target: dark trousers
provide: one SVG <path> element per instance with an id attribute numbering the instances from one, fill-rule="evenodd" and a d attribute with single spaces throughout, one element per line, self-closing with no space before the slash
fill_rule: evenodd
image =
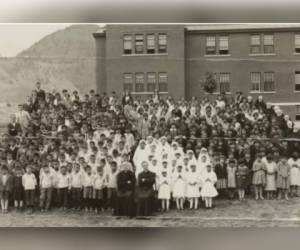
<path id="1" fill-rule="evenodd" d="M 118 196 L 117 201 L 117 208 L 116 215 L 121 216 L 134 216 L 134 204 L 133 197 L 132 195 L 129 195 L 125 196 Z"/>
<path id="2" fill-rule="evenodd" d="M 26 207 L 31 208 L 34 206 L 35 192 L 35 190 L 25 190 L 25 199 Z"/>
<path id="3" fill-rule="evenodd" d="M 152 198 L 150 197 L 146 198 L 138 198 L 137 203 L 137 216 L 150 216 L 151 214 L 151 204 Z"/>
<path id="4" fill-rule="evenodd" d="M 58 188 L 57 191 L 58 196 L 59 204 L 60 207 L 67 208 L 68 204 L 68 189 L 67 187 L 65 188 Z"/>
<path id="5" fill-rule="evenodd" d="M 115 210 L 116 208 L 116 201 L 117 197 L 116 192 L 116 188 L 108 188 L 107 191 L 107 196 L 108 206 L 113 209 Z"/>
<path id="6" fill-rule="evenodd" d="M 72 203 L 72 207 L 75 208 L 79 208 L 81 207 L 82 195 L 82 189 L 80 188 L 73 188 L 71 189 Z"/>
<path id="7" fill-rule="evenodd" d="M 50 208 L 52 199 L 53 188 L 42 188 L 40 192 L 40 206 L 43 210 L 45 208 L 47 210 Z"/>

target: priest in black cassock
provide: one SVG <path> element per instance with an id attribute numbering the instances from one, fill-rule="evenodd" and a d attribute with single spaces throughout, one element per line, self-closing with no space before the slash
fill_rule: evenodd
<path id="1" fill-rule="evenodd" d="M 127 162 L 121 165 L 121 170 L 117 175 L 117 204 L 116 215 L 119 216 L 126 216 L 133 217 L 135 212 L 134 207 L 134 199 L 135 179 L 135 175 L 132 170 L 132 166 L 131 163 Z"/>
<path id="2" fill-rule="evenodd" d="M 143 160 L 142 165 L 143 171 L 138 175 L 137 182 L 137 188 L 136 192 L 137 198 L 137 216 L 150 216 L 152 212 L 154 192 L 154 186 L 156 178 L 156 174 L 148 170 L 148 162 Z"/>

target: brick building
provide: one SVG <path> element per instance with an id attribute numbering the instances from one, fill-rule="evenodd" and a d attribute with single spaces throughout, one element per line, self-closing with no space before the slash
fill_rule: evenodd
<path id="1" fill-rule="evenodd" d="M 187 98 L 194 96 L 207 96 L 201 84 L 204 80 L 207 72 L 212 72 L 217 82 L 217 89 L 213 96 L 224 91 L 230 95 L 238 91 L 255 96 L 262 95 L 266 101 L 279 106 L 296 120 L 300 120 L 300 24 L 210 24 L 188 25 L 107 25 L 98 32 L 93 34 L 96 42 L 96 49 L 97 63 L 96 67 L 97 87 L 98 92 L 107 92 L 116 91 L 119 95 L 126 89 L 137 95 L 146 96 L 152 93 L 154 89 L 158 89 L 163 94 L 170 94 L 176 98 L 183 96 Z"/>

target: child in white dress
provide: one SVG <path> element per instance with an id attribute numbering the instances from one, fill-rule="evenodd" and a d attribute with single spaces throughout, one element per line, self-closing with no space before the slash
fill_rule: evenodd
<path id="1" fill-rule="evenodd" d="M 190 205 L 190 209 L 198 209 L 198 201 L 200 196 L 199 185 L 200 180 L 199 179 L 199 175 L 197 171 L 196 170 L 196 164 L 195 166 L 194 164 L 190 166 L 190 170 L 187 172 L 186 177 L 187 184 L 186 191 L 186 196 L 189 200 Z"/>
<path id="2" fill-rule="evenodd" d="M 218 194 L 218 193 L 214 185 L 217 181 L 217 179 L 216 175 L 212 170 L 212 169 L 211 165 L 207 165 L 207 171 L 204 172 L 201 177 L 202 187 L 200 194 L 204 199 L 206 208 L 211 208 L 212 206 L 212 198 L 217 196 Z"/>
<path id="3" fill-rule="evenodd" d="M 176 201 L 176 206 L 178 210 L 183 210 L 183 206 L 185 198 L 185 194 L 186 184 L 185 175 L 183 171 L 183 167 L 180 165 L 175 169 L 172 180 L 173 186 L 172 188 L 173 196 Z"/>
<path id="4" fill-rule="evenodd" d="M 167 171 L 166 170 L 162 170 L 161 174 L 158 177 L 158 199 L 161 200 L 161 205 L 162 211 L 169 211 L 170 198 L 171 194 L 170 183 L 170 179 Z"/>

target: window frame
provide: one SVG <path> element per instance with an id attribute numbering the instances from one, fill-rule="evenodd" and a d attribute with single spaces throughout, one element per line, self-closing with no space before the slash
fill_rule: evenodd
<path id="1" fill-rule="evenodd" d="M 263 42 L 263 53 L 266 54 L 273 54 L 275 53 L 275 49 L 274 40 L 275 38 L 274 34 L 263 34 L 262 40 Z M 272 40 L 272 44 L 266 44 L 265 36 L 266 38 L 267 36 L 271 36 L 272 37 L 271 42 Z M 273 48 L 270 51 L 266 48 Z"/>
<path id="2" fill-rule="evenodd" d="M 251 90 L 250 92 L 254 93 L 257 92 L 261 92 L 261 90 L 262 76 L 261 72 L 255 71 L 257 72 L 250 72 L 250 76 Z M 253 77 L 251 77 L 255 74 L 257 74 L 259 77 L 258 76 L 259 80 L 258 82 L 254 81 L 253 82 Z M 254 89 L 253 87 L 255 83 L 255 85 L 258 84 L 258 88 L 256 88 Z"/>
<path id="3" fill-rule="evenodd" d="M 123 73 L 123 90 L 126 91 L 132 92 L 133 90 L 133 73 L 125 72 L 127 73 Z M 126 75 L 130 75 L 131 77 L 131 81 L 129 82 L 128 83 L 126 79 Z M 130 86 L 130 88 L 128 88 L 132 90 L 128 90 L 129 89 L 125 86 Z"/>
<path id="4" fill-rule="evenodd" d="M 294 105 L 296 106 L 295 109 L 296 107 L 295 116 L 295 121 L 300 121 L 300 105 Z"/>
<path id="5" fill-rule="evenodd" d="M 228 55 L 229 53 L 229 35 L 219 35 L 218 38 L 218 54 L 221 55 Z M 223 38 L 227 38 L 227 49 L 221 49 L 221 39 Z M 222 54 L 221 52 L 222 50 Z M 225 52 L 227 53 L 224 53 Z"/>
<path id="6" fill-rule="evenodd" d="M 145 74 L 142 72 L 136 72 L 135 75 L 135 92 L 140 93 L 140 92 L 144 92 L 145 88 Z M 139 75 L 142 76 L 142 82 L 138 82 L 137 80 Z"/>
<path id="7" fill-rule="evenodd" d="M 146 35 L 146 53 L 149 54 L 155 54 L 156 50 L 156 37 L 154 33 L 149 34 L 151 33 L 147 34 Z M 149 49 L 149 37 L 153 36 L 151 37 L 153 37 L 153 47 L 150 47 Z"/>
<path id="8" fill-rule="evenodd" d="M 131 34 L 124 34 L 123 37 L 123 54 L 128 55 L 128 54 L 132 54 L 133 53 L 133 49 L 132 36 Z M 126 43 L 129 43 L 130 45 L 130 49 L 126 49 Z M 126 39 L 126 37 L 130 38 L 131 39 Z"/>
<path id="9" fill-rule="evenodd" d="M 144 54 L 145 52 L 145 38 L 144 34 L 135 34 L 134 37 L 135 45 L 134 43 L 135 47 L 134 45 L 135 50 L 135 54 Z M 140 47 L 141 47 L 141 50 L 137 49 Z M 142 44 L 137 44 L 140 43 Z"/>
<path id="10" fill-rule="evenodd" d="M 215 35 L 207 35 L 205 39 L 205 54 L 208 55 L 217 55 L 217 36 Z M 209 38 L 214 38 L 209 40 L 214 40 L 214 46 L 208 46 L 208 44 Z"/>
<path id="11" fill-rule="evenodd" d="M 299 71 L 295 71 L 294 76 L 294 81 L 295 79 L 294 83 L 295 87 L 294 85 L 294 91 L 296 92 L 300 92 L 300 81 L 298 84 L 296 81 L 296 75 L 299 75 L 299 79 L 300 77 L 300 69 Z M 299 89 L 297 89 L 297 87 L 298 85 Z"/>
<path id="12" fill-rule="evenodd" d="M 220 72 L 219 75 L 218 80 L 219 78 L 219 91 L 220 93 L 224 92 L 227 93 L 231 93 L 230 82 L 231 84 L 231 76 L 230 72 Z M 221 77 L 225 75 L 228 75 L 228 81 L 224 81 L 222 80 L 221 82 Z M 221 89 L 223 88 L 222 85 L 225 84 L 224 91 Z"/>
<path id="13" fill-rule="evenodd" d="M 263 74 L 263 89 L 262 87 L 261 92 L 271 93 L 275 92 L 275 75 L 274 71 L 265 71 Z M 272 74 L 273 81 L 266 81 L 266 74 Z M 270 84 L 272 83 L 273 85 L 273 89 L 271 90 L 266 90 L 266 84 Z"/>
<path id="14" fill-rule="evenodd" d="M 262 52 L 262 47 L 261 49 L 262 43 L 262 41 L 261 34 L 251 34 L 250 37 L 250 54 L 261 54 Z M 253 44 L 253 40 L 252 39 L 253 37 L 257 37 L 259 38 L 258 42 L 259 40 L 259 44 Z M 254 48 L 258 48 L 257 52 L 255 49 L 254 51 Z"/>
<path id="15" fill-rule="evenodd" d="M 168 52 L 168 37 L 167 33 L 158 33 L 158 53 L 160 54 L 164 54 Z M 161 37 L 165 37 L 165 39 L 161 39 Z M 165 41 L 165 43 L 162 43 L 162 41 Z"/>
<path id="16" fill-rule="evenodd" d="M 168 76 L 167 72 L 158 72 L 157 83 L 158 81 L 158 91 L 161 92 L 168 92 Z M 163 74 L 165 74 L 165 80 L 163 81 L 161 81 L 161 77 L 159 77 Z"/>
<path id="17" fill-rule="evenodd" d="M 147 92 L 154 92 L 156 88 L 156 81 L 157 83 L 156 77 L 156 73 L 154 72 L 147 72 L 146 75 L 147 88 Z M 149 80 L 149 75 L 154 75 L 154 82 L 150 81 Z M 155 86 L 152 88 L 150 88 L 150 86 Z"/>
<path id="18" fill-rule="evenodd" d="M 300 54 L 300 33 L 295 33 L 294 36 L 294 52 L 298 54 Z M 297 47 L 297 41 L 296 43 L 297 37 L 298 36 L 299 44 Z"/>

